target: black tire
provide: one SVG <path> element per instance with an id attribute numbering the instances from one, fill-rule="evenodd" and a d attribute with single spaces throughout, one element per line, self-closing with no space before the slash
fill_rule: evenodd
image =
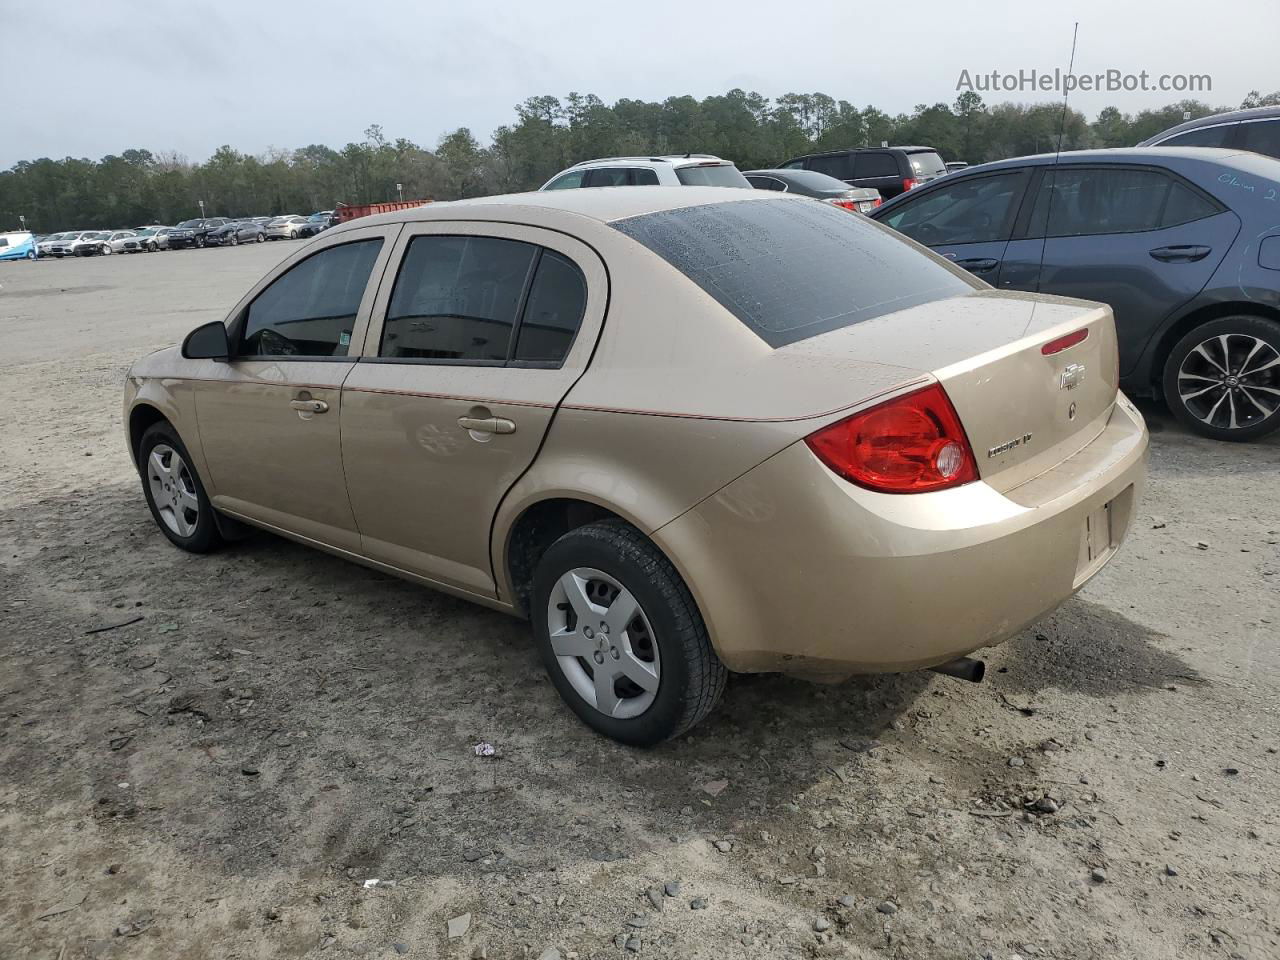
<path id="1" fill-rule="evenodd" d="M 607 520 L 577 528 L 558 539 L 543 555 L 534 574 L 530 613 L 535 636 L 545 666 L 560 695 L 584 723 L 608 737 L 632 746 L 650 746 L 685 733 L 709 714 L 724 690 L 728 672 L 715 653 L 692 595 L 672 564 L 647 537 L 621 520 Z M 651 627 L 651 643 L 656 645 L 660 666 L 658 685 L 651 704 L 640 715 L 622 720 L 599 711 L 576 690 L 552 650 L 548 609 L 556 584 L 566 572 L 582 567 L 593 568 L 613 578 L 634 596 Z"/>
<path id="2" fill-rule="evenodd" d="M 165 420 L 148 427 L 140 440 L 138 463 L 145 498 L 154 520 L 161 531 L 175 545 L 184 550 L 195 553 L 206 553 L 220 545 L 222 541 L 214 515 L 214 510 L 188 452 L 174 428 Z M 162 515 L 153 494 L 150 476 L 151 455 L 161 444 L 179 453 L 186 466 L 192 489 L 198 502 L 197 516 L 191 533 L 185 536 L 172 528 Z"/>
<path id="3" fill-rule="evenodd" d="M 1280 375 L 1280 363 L 1256 373 L 1256 369 L 1280 357 L 1280 322 L 1252 314 L 1222 317 L 1194 328 L 1176 343 L 1165 364 L 1162 380 L 1164 397 L 1173 415 L 1191 431 L 1213 439 L 1236 442 L 1254 441 L 1280 428 L 1280 391 Z M 1255 350 L 1248 364 L 1243 361 Z"/>
<path id="4" fill-rule="evenodd" d="M 198 248 L 204 248 L 206 244 L 206 239 L 202 236 L 198 236 L 195 240 L 195 246 Z"/>

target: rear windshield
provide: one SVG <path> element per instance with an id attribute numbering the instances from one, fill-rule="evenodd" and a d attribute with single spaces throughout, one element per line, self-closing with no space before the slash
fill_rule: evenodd
<path id="1" fill-rule="evenodd" d="M 667 260 L 774 348 L 910 307 L 970 292 L 979 285 L 930 258 L 891 230 L 828 204 L 777 198 L 728 202 L 663 211 L 616 221 L 611 225 Z"/>
<path id="2" fill-rule="evenodd" d="M 751 188 L 750 184 L 737 168 L 730 164 L 716 164 L 681 167 L 676 169 L 676 174 L 681 184 L 692 186 L 707 186 Z"/>
<path id="3" fill-rule="evenodd" d="M 818 192 L 841 194 L 848 192 L 850 188 L 844 181 L 817 171 L 801 170 L 788 170 L 785 177 L 798 186 Z"/>
<path id="4" fill-rule="evenodd" d="M 941 158 L 936 152 L 927 151 L 925 152 L 908 152 L 907 158 L 915 175 L 934 176 L 946 173 L 946 168 Z"/>

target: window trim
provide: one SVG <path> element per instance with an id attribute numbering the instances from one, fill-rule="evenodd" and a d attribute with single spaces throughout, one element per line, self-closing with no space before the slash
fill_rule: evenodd
<path id="1" fill-rule="evenodd" d="M 1089 237 L 1118 236 L 1129 236 L 1145 233 L 1153 233 L 1210 218 L 1204 217 L 1178 224 L 1160 225 L 1144 230 L 1111 231 L 1082 234 L 1049 235 L 1047 222 L 1045 236 L 1037 236 L 1030 233 L 1031 219 L 1046 172 L 1057 169 L 1078 170 L 1135 171 L 1154 172 L 1180 184 L 1205 200 L 1213 207 L 1215 212 L 1208 216 L 1217 216 L 1229 209 L 1213 196 L 1172 169 L 1149 163 L 1113 163 L 1079 162 L 1067 163 L 1040 164 L 1035 169 L 1035 174 L 1025 196 L 1030 200 L 1024 203 L 1024 212 L 1021 212 L 1010 240 L 1066 240 Z M 1169 199 L 1166 195 L 1160 211 L 1161 220 Z"/>
<path id="2" fill-rule="evenodd" d="M 227 362 L 289 361 L 296 362 L 354 362 L 359 358 L 350 354 L 359 332 L 363 343 L 364 332 L 360 330 L 360 321 L 363 308 L 372 291 L 376 293 L 375 275 L 381 284 L 382 273 L 378 271 L 378 258 L 385 256 L 390 242 L 396 239 L 382 232 L 372 235 L 364 235 L 328 244 L 303 256 L 294 262 L 287 262 L 280 271 L 267 276 L 237 308 L 228 326 L 228 338 L 233 350 Z M 357 309 L 347 353 L 341 356 L 242 354 L 237 352 L 242 342 L 242 334 L 252 305 L 268 289 L 293 270 L 315 257 L 343 246 L 376 240 L 380 244 Z"/>
<path id="3" fill-rule="evenodd" d="M 358 358 L 361 362 L 368 362 L 433 366 L 463 366 L 544 369 L 562 369 L 576 343 L 586 317 L 588 282 L 581 265 L 566 253 L 532 241 L 479 233 L 440 233 L 430 232 L 412 234 L 404 244 L 378 324 L 377 342 L 372 345 L 376 353 Z M 523 283 L 504 360 L 456 358 L 388 357 L 381 356 L 391 301 L 412 244 L 420 238 L 491 239 L 525 244 L 534 248 L 535 252 Z M 557 254 L 575 269 L 582 281 L 584 296 L 577 326 L 560 360 L 517 360 L 514 355 L 524 321 L 530 293 L 546 250 Z"/>
<path id="4" fill-rule="evenodd" d="M 981 243 L 1006 243 L 1015 238 L 1022 211 L 1030 195 L 1028 171 L 1028 167 L 1012 167 L 988 171 L 973 176 L 937 177 L 924 189 L 910 191 L 907 199 L 888 212 L 890 216 L 901 208 L 910 209 L 911 205 L 926 201 L 932 194 L 968 183 L 1011 174 L 1021 179 L 1021 192 L 1015 201 L 1011 202 L 1000 231 L 1004 235 L 991 240 L 951 241 L 931 245 L 915 240 L 932 250 L 936 246 L 956 246 Z M 873 217 L 887 227 L 901 233 L 900 229 L 889 224 L 886 217 Z"/>

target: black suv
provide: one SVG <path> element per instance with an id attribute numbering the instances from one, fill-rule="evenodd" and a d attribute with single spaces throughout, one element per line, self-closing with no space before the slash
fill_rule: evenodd
<path id="1" fill-rule="evenodd" d="M 212 231 L 230 222 L 229 218 L 215 217 L 214 218 L 196 219 L 182 222 L 169 233 L 169 248 L 173 249 L 185 247 L 205 247 L 207 235 Z"/>
<path id="2" fill-rule="evenodd" d="M 875 188 L 886 200 L 947 173 L 944 163 L 934 148 L 922 146 L 894 146 L 879 148 L 853 148 L 808 155 L 793 159 L 780 165 L 780 169 L 805 169 L 823 173 L 857 187 Z"/>

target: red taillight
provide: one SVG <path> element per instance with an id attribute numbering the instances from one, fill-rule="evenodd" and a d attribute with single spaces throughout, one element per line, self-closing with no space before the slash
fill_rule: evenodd
<path id="1" fill-rule="evenodd" d="M 903 193 L 912 189 L 916 186 L 916 180 L 913 178 L 904 178 L 902 183 Z"/>
<path id="2" fill-rule="evenodd" d="M 1049 356 L 1061 352 L 1086 340 L 1089 334 L 1088 328 L 1083 328 L 1064 336 L 1057 338 L 1042 345 L 1041 349 L 1042 355 Z"/>
<path id="3" fill-rule="evenodd" d="M 817 457 L 839 476 L 863 487 L 883 493 L 912 493 L 934 491 L 958 486 L 978 479 L 977 466 L 966 434 L 955 410 L 941 385 L 937 383 L 862 411 L 819 430 L 804 440 Z"/>
<path id="4" fill-rule="evenodd" d="M 873 207 L 879 207 L 883 202 L 883 197 L 877 196 L 873 203 Z"/>
<path id="5" fill-rule="evenodd" d="M 827 198 L 825 202 L 849 211 L 857 211 L 857 205 L 856 201 L 842 197 L 836 198 Z"/>

